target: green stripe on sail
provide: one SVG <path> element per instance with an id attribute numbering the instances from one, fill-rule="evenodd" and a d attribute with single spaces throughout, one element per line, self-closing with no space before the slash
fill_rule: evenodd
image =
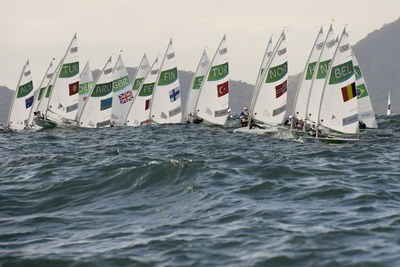
<path id="1" fill-rule="evenodd" d="M 162 71 L 160 74 L 159 80 L 158 83 L 159 86 L 166 85 L 170 84 L 174 82 L 178 79 L 178 74 L 176 66 L 175 68 L 168 70 Z"/>
<path id="2" fill-rule="evenodd" d="M 49 85 L 47 89 L 47 91 L 45 97 L 45 98 L 49 98 L 50 94 L 51 94 L 52 86 L 53 85 Z"/>
<path id="3" fill-rule="evenodd" d="M 90 92 L 90 91 L 93 87 L 94 84 L 93 81 L 89 81 L 89 82 L 81 84 L 79 84 L 79 95 L 84 95 Z"/>
<path id="4" fill-rule="evenodd" d="M 93 97 L 101 97 L 109 94 L 112 90 L 112 82 L 107 82 L 109 83 L 97 84 L 93 90 L 92 94 L 90 95 Z"/>
<path id="5" fill-rule="evenodd" d="M 202 83 L 204 78 L 204 75 L 202 76 L 195 77 L 192 89 L 200 89 Z"/>
<path id="6" fill-rule="evenodd" d="M 343 64 L 332 67 L 329 83 L 330 84 L 335 84 L 343 82 L 349 79 L 354 73 L 353 63 L 351 59 L 350 61 L 343 63 Z"/>
<path id="7" fill-rule="evenodd" d="M 19 86 L 17 96 L 17 98 L 20 98 L 25 96 L 29 94 L 33 89 L 33 82 L 31 81 L 23 85 Z"/>
<path id="8" fill-rule="evenodd" d="M 212 66 L 207 80 L 210 81 L 214 81 L 222 79 L 228 75 L 229 73 L 229 66 L 228 62 L 227 62 L 220 65 Z"/>
<path id="9" fill-rule="evenodd" d="M 135 79 L 135 80 L 133 84 L 132 90 L 138 90 L 144 79 L 145 78 L 139 78 Z"/>
<path id="10" fill-rule="evenodd" d="M 45 91 L 46 87 L 44 87 L 40 89 L 38 97 L 38 101 L 40 101 Z"/>
<path id="11" fill-rule="evenodd" d="M 324 61 L 319 63 L 318 69 L 316 77 L 318 79 L 325 79 L 327 75 L 328 69 L 329 71 L 329 66 L 331 62 L 331 59 Z"/>
<path id="12" fill-rule="evenodd" d="M 153 90 L 155 83 L 149 83 L 147 84 L 143 84 L 139 93 L 139 96 L 148 96 L 152 95 Z"/>
<path id="13" fill-rule="evenodd" d="M 358 99 L 368 96 L 368 94 L 365 84 L 359 84 L 361 85 L 357 85 L 357 97 Z"/>
<path id="14" fill-rule="evenodd" d="M 61 78 L 67 78 L 72 77 L 78 74 L 79 72 L 79 61 L 77 62 L 63 64 L 62 68 L 61 69 L 59 76 Z"/>
<path id="15" fill-rule="evenodd" d="M 125 88 L 129 85 L 129 80 L 128 76 L 125 76 L 115 80 L 112 82 L 113 92 L 116 92 L 121 90 Z"/>
<path id="16" fill-rule="evenodd" d="M 310 62 L 307 68 L 307 72 L 306 75 L 305 80 L 311 80 L 313 76 L 314 72 L 317 62 L 312 62 L 311 64 Z"/>
<path id="17" fill-rule="evenodd" d="M 288 62 L 286 62 L 282 64 L 271 68 L 268 70 L 268 74 L 265 83 L 270 83 L 275 82 L 281 79 L 287 74 L 288 70 Z"/>

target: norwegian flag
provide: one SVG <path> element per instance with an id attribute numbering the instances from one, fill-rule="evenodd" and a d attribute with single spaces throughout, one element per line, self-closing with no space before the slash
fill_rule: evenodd
<path id="1" fill-rule="evenodd" d="M 129 90 L 123 93 L 118 95 L 120 103 L 120 104 L 124 104 L 132 100 L 133 100 L 133 95 L 132 90 Z"/>
<path id="2" fill-rule="evenodd" d="M 286 81 L 279 85 L 278 85 L 275 87 L 276 91 L 276 98 L 278 98 L 283 95 L 283 94 L 287 92 L 287 79 Z"/>

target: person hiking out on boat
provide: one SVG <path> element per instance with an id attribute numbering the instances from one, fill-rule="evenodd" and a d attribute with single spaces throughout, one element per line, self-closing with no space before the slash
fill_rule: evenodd
<path id="1" fill-rule="evenodd" d="M 291 128 L 293 124 L 293 116 L 290 115 L 288 119 L 284 122 L 284 126 L 287 128 Z"/>
<path id="2" fill-rule="evenodd" d="M 316 136 L 318 132 L 318 129 L 315 122 L 314 121 L 311 125 L 310 134 L 312 136 Z"/>
<path id="3" fill-rule="evenodd" d="M 359 121 L 359 129 L 366 129 L 367 128 L 366 124 L 362 121 Z"/>
<path id="4" fill-rule="evenodd" d="M 246 107 L 244 107 L 244 112 L 243 110 L 240 114 L 240 121 L 241 127 L 245 127 L 249 125 L 248 124 L 249 120 L 248 122 L 249 115 L 248 108 Z"/>
<path id="5" fill-rule="evenodd" d="M 302 130 L 304 126 L 304 121 L 301 119 L 297 121 L 296 125 L 295 125 L 297 130 Z"/>
<path id="6" fill-rule="evenodd" d="M 192 123 L 194 124 L 198 124 L 204 121 L 203 120 L 203 119 L 199 117 L 195 114 L 192 116 Z"/>
<path id="7" fill-rule="evenodd" d="M 192 113 L 189 113 L 187 119 L 187 121 L 186 122 L 191 124 L 192 122 L 193 124 L 193 118 Z"/>

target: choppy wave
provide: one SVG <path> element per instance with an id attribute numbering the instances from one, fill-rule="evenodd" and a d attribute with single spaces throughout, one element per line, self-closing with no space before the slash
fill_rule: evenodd
<path id="1" fill-rule="evenodd" d="M 373 137 L 349 146 L 313 143 L 307 144 L 260 135 L 235 134 L 232 127 L 216 127 L 193 125 L 153 125 L 148 127 L 128 128 L 26 131 L 19 133 L 0 133 L 0 266 L 104 266 L 151 265 L 253 266 L 397 266 L 400 260 L 400 116 L 383 116 L 378 119 L 379 126 L 385 134 Z"/>

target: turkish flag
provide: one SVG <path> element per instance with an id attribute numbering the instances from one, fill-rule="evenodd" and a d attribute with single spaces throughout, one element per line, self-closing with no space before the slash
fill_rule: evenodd
<path id="1" fill-rule="evenodd" d="M 229 84 L 227 80 L 225 83 L 218 85 L 217 86 L 218 97 L 224 96 L 224 95 L 228 94 L 229 90 Z"/>
<path id="2" fill-rule="evenodd" d="M 79 81 L 76 82 L 71 84 L 69 84 L 69 95 L 71 96 L 76 94 L 79 93 Z"/>
<path id="3" fill-rule="evenodd" d="M 145 102 L 145 110 L 148 110 L 150 106 L 150 99 L 147 99 Z"/>

